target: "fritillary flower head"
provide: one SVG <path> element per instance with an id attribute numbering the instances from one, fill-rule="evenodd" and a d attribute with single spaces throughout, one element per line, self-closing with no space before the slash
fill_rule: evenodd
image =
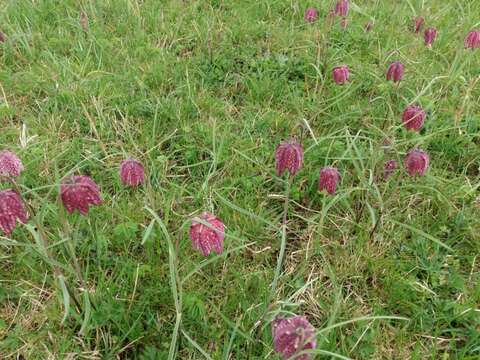
<path id="1" fill-rule="evenodd" d="M 480 48 L 480 30 L 473 30 L 469 32 L 464 41 L 464 48 L 467 49 L 472 49 Z"/>
<path id="2" fill-rule="evenodd" d="M 83 175 L 79 175 L 77 176 L 72 176 L 62 181 L 60 192 L 62 202 L 68 213 L 70 214 L 74 212 L 74 210 L 78 210 L 80 214 L 87 215 L 91 205 L 100 205 L 102 202 L 99 189 L 97 185 L 90 177 Z"/>
<path id="3" fill-rule="evenodd" d="M 394 81 L 392 82 L 399 82 L 403 77 L 404 71 L 404 67 L 402 63 L 398 61 L 391 63 L 387 71 L 386 77 L 387 81 L 392 80 Z"/>
<path id="4" fill-rule="evenodd" d="M 6 41 L 7 39 L 6 35 L 1 31 L 0 32 L 0 43 L 2 43 Z"/>
<path id="5" fill-rule="evenodd" d="M 289 318 L 276 318 L 272 323 L 272 331 L 274 347 L 274 350 L 281 355 L 284 360 L 290 359 L 301 360 L 311 360 L 311 355 L 307 354 L 303 354 L 295 357 L 295 355 L 303 351 L 316 348 L 315 329 L 304 316 L 294 316 Z"/>
<path id="6" fill-rule="evenodd" d="M 437 36 L 437 31 L 435 28 L 429 27 L 431 28 L 427 28 L 424 32 L 424 41 L 426 46 L 431 46 L 435 40 Z"/>
<path id="7" fill-rule="evenodd" d="M 276 149 L 275 156 L 277 175 L 281 176 L 287 169 L 291 176 L 294 176 L 301 167 L 303 162 L 303 147 L 293 139 L 292 140 L 283 142 L 278 145 Z"/>
<path id="8" fill-rule="evenodd" d="M 120 176 L 121 182 L 125 185 L 132 187 L 136 187 L 139 185 L 144 183 L 145 179 L 145 173 L 143 165 L 139 161 L 135 159 L 130 158 L 121 162 L 120 167 Z"/>
<path id="9" fill-rule="evenodd" d="M 24 169 L 24 167 L 20 159 L 13 153 L 9 151 L 5 150 L 0 152 L 0 178 L 14 178 L 19 176 Z"/>
<path id="10" fill-rule="evenodd" d="M 349 7 L 349 1 L 347 0 L 341 0 L 336 3 L 335 12 L 335 14 L 338 16 L 345 17 L 348 15 Z"/>
<path id="11" fill-rule="evenodd" d="M 319 184 L 318 186 L 320 191 L 326 190 L 329 194 L 333 195 L 335 193 L 337 185 L 340 180 L 340 174 L 336 168 L 332 167 L 325 167 L 320 170 Z"/>
<path id="12" fill-rule="evenodd" d="M 212 251 L 220 255 L 223 251 L 225 232 L 225 227 L 221 220 L 208 212 L 204 212 L 199 218 L 193 218 L 189 233 L 194 249 L 199 250 L 204 256 L 208 256 Z M 208 226 L 203 223 L 210 224 Z"/>
<path id="13" fill-rule="evenodd" d="M 338 84 L 343 84 L 349 80 L 349 69 L 347 65 L 344 65 L 336 67 L 332 70 L 333 80 Z"/>
<path id="14" fill-rule="evenodd" d="M 318 18 L 318 10 L 315 8 L 311 7 L 306 9 L 304 15 L 304 19 L 305 21 L 310 23 L 316 21 Z"/>
<path id="15" fill-rule="evenodd" d="M 420 130 L 423 126 L 426 115 L 425 111 L 421 107 L 414 105 L 409 105 L 404 111 L 402 117 L 403 122 L 404 126 L 407 130 Z"/>
<path id="16" fill-rule="evenodd" d="M 26 211 L 22 200 L 19 194 L 14 191 L 10 189 L 0 191 L 0 228 L 6 235 L 10 235 L 13 230 L 16 226 L 18 221 L 25 223 L 27 222 L 28 216 Z"/>
<path id="17" fill-rule="evenodd" d="M 344 31 L 348 26 L 348 20 L 345 18 L 343 18 L 340 22 L 340 26 Z"/>
<path id="18" fill-rule="evenodd" d="M 423 27 L 425 21 L 424 17 L 420 16 L 419 16 L 414 19 L 414 29 L 415 33 L 419 33 Z"/>
<path id="19" fill-rule="evenodd" d="M 385 162 L 384 167 L 384 178 L 385 180 L 389 178 L 394 172 L 398 167 L 398 162 L 395 160 L 389 160 Z"/>
<path id="20" fill-rule="evenodd" d="M 417 176 L 415 175 L 423 176 L 428 168 L 429 166 L 429 157 L 427 153 L 419 149 L 415 149 L 410 151 L 407 155 L 404 160 L 404 165 L 407 171 L 410 176 Z"/>

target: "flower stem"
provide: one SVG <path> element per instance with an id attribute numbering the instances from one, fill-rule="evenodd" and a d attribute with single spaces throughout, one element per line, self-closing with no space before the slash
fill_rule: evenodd
<path id="1" fill-rule="evenodd" d="M 56 279 L 65 278 L 60 268 L 56 263 L 52 253 L 49 248 L 48 238 L 42 223 L 38 220 L 35 211 L 31 205 L 26 201 L 22 199 L 24 204 L 31 216 L 33 220 L 38 231 L 39 237 L 42 243 L 44 255 L 50 260 L 53 271 Z M 74 293 L 67 285 L 66 289 L 70 296 L 74 301 L 77 310 L 80 314 L 81 310 L 80 304 Z M 10 178 L 10 182 L 15 191 L 20 195 L 21 194 L 21 190 L 17 183 L 16 183 L 14 179 Z"/>
<path id="2" fill-rule="evenodd" d="M 273 297 L 274 297 L 280 275 L 282 270 L 285 252 L 287 236 L 286 237 L 287 227 L 287 219 L 289 202 L 289 198 L 291 187 L 291 179 L 289 179 L 287 183 L 284 202 L 283 215 L 282 227 L 281 242 L 280 252 L 278 257 L 276 269 L 272 283 L 270 293 L 268 299 L 267 306 Z"/>

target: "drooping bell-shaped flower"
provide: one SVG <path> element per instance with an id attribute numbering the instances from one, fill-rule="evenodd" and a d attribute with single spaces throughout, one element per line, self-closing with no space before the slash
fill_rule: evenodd
<path id="1" fill-rule="evenodd" d="M 340 26 L 344 31 L 348 26 L 348 20 L 346 18 L 342 18 L 340 22 Z"/>
<path id="2" fill-rule="evenodd" d="M 464 41 L 464 48 L 467 49 L 472 49 L 480 48 L 480 30 L 473 30 L 469 32 Z"/>
<path id="3" fill-rule="evenodd" d="M 422 16 L 419 16 L 414 19 L 414 29 L 415 33 L 419 33 L 423 27 L 425 20 Z"/>
<path id="4" fill-rule="evenodd" d="M 6 41 L 7 39 L 6 35 L 1 31 L 0 32 L 0 43 L 2 43 Z"/>
<path id="5" fill-rule="evenodd" d="M 306 9 L 304 15 L 304 19 L 305 21 L 310 23 L 316 21 L 318 18 L 318 10 L 315 8 L 311 7 Z"/>
<path id="6" fill-rule="evenodd" d="M 21 198 L 19 194 L 14 191 L 10 189 L 0 191 L 0 229 L 7 235 L 11 234 L 11 233 L 16 226 L 18 220 L 23 223 L 26 223 L 28 219 L 28 216 Z"/>
<path id="7" fill-rule="evenodd" d="M 189 233 L 194 249 L 201 251 L 204 256 L 208 256 L 212 251 L 219 255 L 223 252 L 223 248 L 225 233 L 225 227 L 221 220 L 208 212 L 204 212 L 199 218 L 193 218 Z M 203 223 L 210 224 L 208 226 Z"/>
<path id="8" fill-rule="evenodd" d="M 385 162 L 384 167 L 384 174 L 383 172 L 384 178 L 385 180 L 389 178 L 394 172 L 398 167 L 398 162 L 395 160 L 389 160 Z"/>
<path id="9" fill-rule="evenodd" d="M 406 108 L 403 113 L 402 118 L 404 126 L 407 130 L 420 130 L 423 126 L 426 115 L 424 111 L 421 107 L 415 105 L 411 105 Z"/>
<path id="10" fill-rule="evenodd" d="M 285 141 L 279 144 L 276 149 L 275 156 L 277 175 L 280 176 L 287 170 L 293 177 L 301 167 L 303 162 L 303 147 L 298 143 L 294 140 L 290 141 Z"/>
<path id="11" fill-rule="evenodd" d="M 349 7 L 349 1 L 347 0 L 341 0 L 336 3 L 335 12 L 335 14 L 338 16 L 345 17 L 348 15 Z"/>
<path id="12" fill-rule="evenodd" d="M 332 73 L 334 80 L 337 84 L 343 84 L 347 81 L 349 80 L 349 69 L 347 65 L 343 65 L 341 66 L 335 67 L 332 71 Z"/>
<path id="13" fill-rule="evenodd" d="M 284 360 L 290 359 L 301 360 L 309 360 L 313 357 L 309 354 L 304 354 L 297 356 L 294 355 L 307 350 L 315 349 L 316 345 L 315 329 L 304 316 L 294 316 L 289 318 L 277 318 L 272 323 L 272 331 L 274 347 L 274 350 L 281 355 Z"/>
<path id="14" fill-rule="evenodd" d="M 24 169 L 23 165 L 20 159 L 13 153 L 9 151 L 5 150 L 0 152 L 0 178 L 11 178 L 18 177 Z"/>
<path id="15" fill-rule="evenodd" d="M 431 46 L 435 40 L 437 36 L 437 31 L 435 28 L 429 27 L 431 28 L 427 28 L 424 32 L 424 41 L 426 46 Z"/>
<path id="16" fill-rule="evenodd" d="M 340 174 L 336 168 L 332 167 L 325 167 L 320 170 L 319 183 L 318 187 L 320 191 L 326 190 L 328 193 L 333 195 L 335 193 L 337 185 L 340 179 Z"/>
<path id="17" fill-rule="evenodd" d="M 88 215 L 89 207 L 93 205 L 100 205 L 102 202 L 99 189 L 97 185 L 90 177 L 82 175 L 78 176 L 72 176 L 66 179 L 62 182 L 60 191 L 61 193 L 61 199 L 68 213 L 70 214 L 77 210 L 83 215 Z"/>
<path id="18" fill-rule="evenodd" d="M 409 175 L 413 176 L 417 175 L 422 176 L 424 175 L 429 166 L 429 158 L 428 154 L 423 151 L 418 149 L 415 149 L 410 151 L 407 155 L 404 160 L 404 165 Z"/>
<path id="19" fill-rule="evenodd" d="M 143 165 L 139 161 L 135 159 L 128 159 L 122 161 L 120 165 L 120 179 L 123 184 L 131 187 L 135 187 L 145 182 L 145 173 Z"/>
<path id="20" fill-rule="evenodd" d="M 404 67 L 402 63 L 398 61 L 391 63 L 387 71 L 386 78 L 389 82 L 389 80 L 393 80 L 395 82 L 399 82 L 403 77 L 404 71 Z"/>

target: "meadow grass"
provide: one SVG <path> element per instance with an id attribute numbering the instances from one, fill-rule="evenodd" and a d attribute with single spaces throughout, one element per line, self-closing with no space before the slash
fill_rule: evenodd
<path id="1" fill-rule="evenodd" d="M 8 37 L 0 47 L 0 148 L 17 152 L 26 168 L 18 183 L 49 239 L 48 257 L 34 222 L 18 227 L 10 237 L 0 236 L 0 359 L 274 359 L 270 322 L 278 312 L 305 314 L 319 331 L 316 358 L 389 359 L 480 359 L 480 195 L 480 52 L 463 50 L 463 40 L 469 30 L 480 26 L 480 2 L 476 0 L 353 1 L 346 30 L 325 21 L 333 1 L 225 0 L 199 1 L 117 0 L 53 1 L 4 0 L 0 4 L 0 28 Z M 275 176 L 274 151 L 279 141 L 295 136 L 305 147 L 305 164 L 293 180 L 288 207 L 285 258 L 272 300 L 270 293 L 280 248 L 286 178 Z M 86 217 L 65 215 L 57 200 L 60 179 L 71 174 L 88 174 L 99 184 L 104 202 Z M 225 254 L 206 258 L 194 250 L 187 235 L 191 217 L 205 210 L 215 214 L 226 224 Z M 396 158 L 401 164 L 405 154 L 416 146 L 428 152 L 432 163 L 425 177 L 409 178 L 403 169 L 382 181 L 383 161 Z M 144 163 L 149 181 L 139 190 L 126 189 L 118 180 L 118 164 L 128 155 Z M 410 103 L 419 103 L 428 113 L 424 128 L 418 133 L 404 130 L 400 115 Z M 337 166 L 343 178 L 334 197 L 316 191 L 320 167 Z M 425 15 L 427 26 L 435 26 L 440 34 L 430 50 L 424 46 L 422 37 L 411 32 L 413 16 Z M 384 80 L 387 66 L 396 59 L 405 63 L 405 77 L 398 85 Z M 350 67 L 351 79 L 341 87 L 332 82 L 331 68 L 345 63 Z M 306 25 L 302 13 L 307 6 L 319 7 L 319 21 Z M 65 287 L 80 295 L 77 306 Z M 62 283 L 53 274 L 57 267 L 66 280 Z M 370 19 L 375 25 L 367 34 L 364 27 Z M 393 143 L 385 149 L 386 137 Z"/>

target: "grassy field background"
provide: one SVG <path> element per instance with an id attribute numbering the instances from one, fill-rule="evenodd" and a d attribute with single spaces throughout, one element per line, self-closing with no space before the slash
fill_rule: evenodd
<path id="1" fill-rule="evenodd" d="M 469 30 L 480 27 L 480 2 L 476 0 L 352 1 L 347 30 L 326 20 L 332 1 L 255 0 L 169 1 L 147 0 L 64 1 L 3 0 L 0 4 L 0 28 L 8 37 L 0 47 L 0 149 L 15 151 L 26 166 L 20 180 L 24 198 L 38 211 L 37 218 L 44 224 L 56 262 L 63 270 L 68 286 L 85 295 L 73 267 L 78 260 L 93 304 L 77 313 L 71 300 L 65 317 L 63 294 L 35 236 L 34 223 L 17 227 L 11 237 L 0 236 L 0 359 L 168 359 L 178 311 L 182 317 L 175 343 L 175 359 L 275 359 L 269 322 L 278 311 L 305 314 L 319 331 L 317 359 L 338 356 L 355 359 L 480 359 L 480 192 L 480 50 L 464 51 L 463 41 Z M 286 179 L 275 175 L 274 152 L 278 143 L 293 136 L 305 146 L 305 164 L 293 181 L 289 210 L 285 263 L 275 296 L 266 312 L 266 303 L 278 256 Z M 70 173 L 90 175 L 100 186 L 104 204 L 93 208 L 88 217 L 62 215 L 57 199 L 59 181 Z M 187 234 L 191 218 L 205 210 L 215 213 L 227 225 L 226 256 L 205 258 L 193 249 Z M 431 165 L 425 177 L 410 178 L 403 169 L 383 182 L 383 161 L 402 158 L 412 147 L 420 147 L 430 154 Z M 146 167 L 149 184 L 135 191 L 120 186 L 118 164 L 128 155 L 140 159 Z M 409 103 L 419 103 L 429 113 L 421 132 L 408 132 L 402 127 L 401 114 Z M 343 176 L 335 197 L 316 191 L 320 167 L 336 165 Z M 413 16 L 424 15 L 427 26 L 435 26 L 440 34 L 430 50 L 411 29 Z M 405 76 L 398 86 L 384 80 L 387 66 L 396 59 L 405 63 Z M 345 63 L 350 67 L 352 81 L 340 87 L 332 81 L 331 68 Z M 319 21 L 306 25 L 302 15 L 307 6 L 319 7 Z M 181 309 L 175 308 L 171 276 L 177 277 Z M 178 259 L 170 264 L 166 232 L 171 240 Z M 363 28 L 370 19 L 375 25 L 367 34 Z M 409 320 L 376 319 L 382 316 L 398 316 Z M 166 225 L 163 232 L 153 213 Z"/>

